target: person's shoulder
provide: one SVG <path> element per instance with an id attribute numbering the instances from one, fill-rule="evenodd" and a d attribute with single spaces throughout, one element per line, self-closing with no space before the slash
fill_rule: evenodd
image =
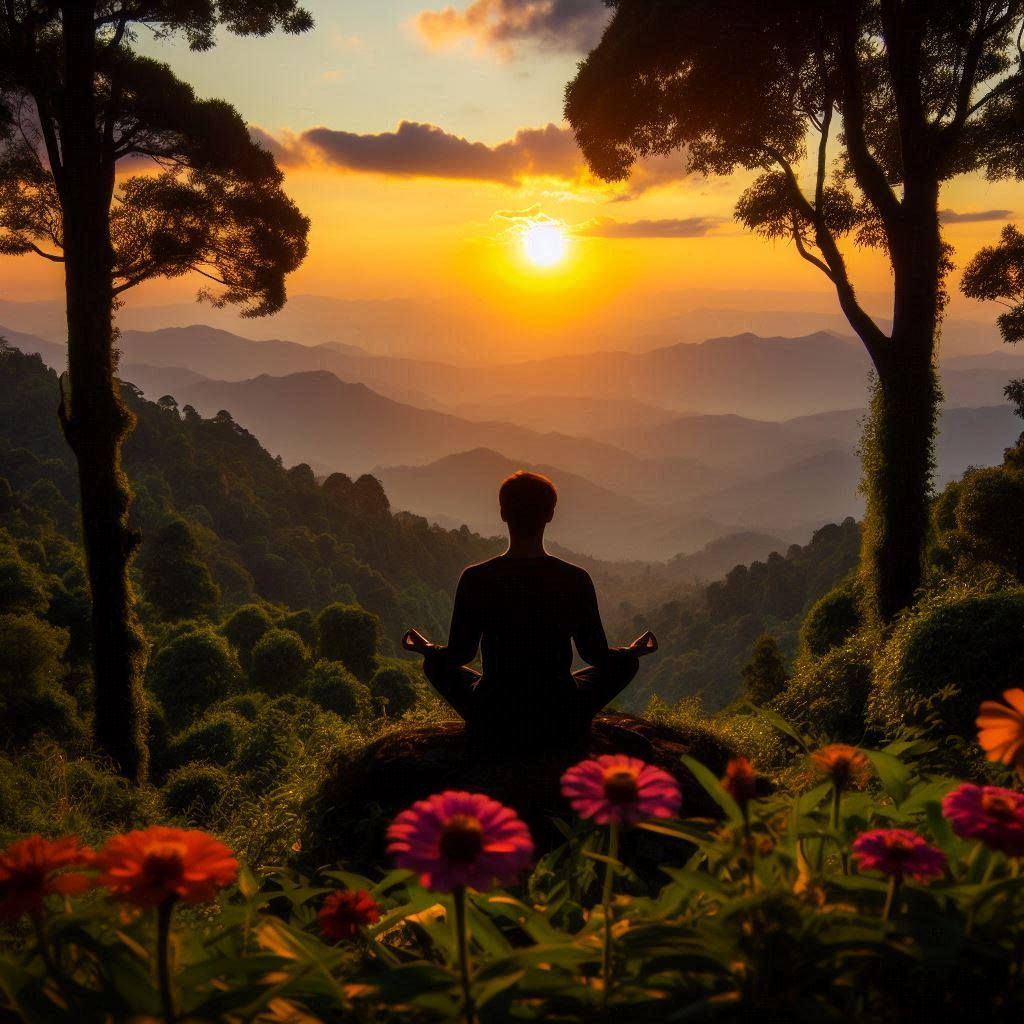
<path id="1" fill-rule="evenodd" d="M 487 575 L 500 565 L 502 560 L 499 555 L 481 562 L 472 564 L 465 567 L 462 573 L 462 578 L 470 580 Z"/>
<path id="2" fill-rule="evenodd" d="M 592 582 L 590 575 L 587 570 L 576 564 L 554 556 L 548 556 L 557 571 L 582 583 L 587 583 Z"/>

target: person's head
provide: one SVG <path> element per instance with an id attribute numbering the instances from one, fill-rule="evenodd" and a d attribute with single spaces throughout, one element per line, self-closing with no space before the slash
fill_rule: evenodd
<path id="1" fill-rule="evenodd" d="M 502 520 L 506 522 L 511 533 L 526 535 L 540 533 L 553 517 L 558 494 L 553 483 L 545 476 L 525 471 L 518 471 L 504 480 L 499 490 L 499 502 Z"/>

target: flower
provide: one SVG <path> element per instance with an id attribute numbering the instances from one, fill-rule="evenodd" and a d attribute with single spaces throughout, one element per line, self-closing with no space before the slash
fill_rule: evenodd
<path id="1" fill-rule="evenodd" d="M 954 833 L 963 838 L 978 839 L 991 849 L 1015 857 L 1024 856 L 1024 794 L 993 786 L 980 786 L 964 783 L 946 795 L 942 803 L 943 814 L 951 823 Z"/>
<path id="2" fill-rule="evenodd" d="M 417 802 L 399 815 L 388 828 L 389 850 L 398 866 L 415 872 L 424 888 L 447 893 L 466 886 L 480 890 L 514 881 L 532 862 L 534 846 L 529 830 L 511 809 L 485 795 L 458 791 L 446 791 Z"/>
<path id="3" fill-rule="evenodd" d="M 844 790 L 851 787 L 858 788 L 863 785 L 870 771 L 870 760 L 856 747 L 846 744 L 837 743 L 828 745 L 810 755 L 811 762 L 821 773 L 829 776 L 837 789 Z"/>
<path id="4" fill-rule="evenodd" d="M 153 826 L 112 837 L 96 857 L 100 872 L 98 881 L 118 899 L 143 907 L 151 907 L 179 899 L 191 905 L 211 901 L 218 890 L 236 880 L 239 866 L 230 849 L 214 837 L 197 830 L 184 830 L 163 826 Z"/>
<path id="5" fill-rule="evenodd" d="M 1009 765 L 1024 766 L 1024 690 L 1016 688 L 1004 691 L 1003 698 L 1009 706 L 990 700 L 983 701 L 976 722 L 978 729 L 978 740 L 988 760 Z"/>
<path id="6" fill-rule="evenodd" d="M 943 876 L 945 865 L 945 856 L 941 851 L 929 845 L 923 838 L 912 831 L 904 829 L 876 829 L 861 834 L 853 843 L 853 856 L 861 870 L 878 871 L 900 881 L 905 875 L 924 883 L 931 878 Z"/>
<path id="7" fill-rule="evenodd" d="M 757 773 L 748 759 L 743 756 L 739 756 L 730 760 L 727 765 L 725 774 L 721 781 L 723 787 L 741 807 L 747 803 L 756 795 L 756 785 Z"/>
<path id="8" fill-rule="evenodd" d="M 599 824 L 613 823 L 627 827 L 645 819 L 672 817 L 678 812 L 682 798 L 678 783 L 671 775 L 636 758 L 616 754 L 585 760 L 566 771 L 561 780 L 562 793 L 582 818 L 590 818 Z"/>
<path id="9" fill-rule="evenodd" d="M 95 855 L 88 849 L 80 846 L 77 837 L 72 836 L 50 841 L 36 834 L 27 838 L 13 842 L 0 855 L 0 921 L 15 922 L 22 914 L 39 915 L 42 911 L 46 897 L 54 893 L 71 894 L 83 892 L 91 886 L 92 880 L 78 872 L 65 872 L 67 868 L 89 866 Z"/>
<path id="10" fill-rule="evenodd" d="M 331 941 L 350 940 L 358 935 L 360 927 L 376 923 L 380 920 L 379 908 L 371 896 L 365 890 L 339 890 L 329 895 L 318 915 L 319 928 L 322 935 Z"/>

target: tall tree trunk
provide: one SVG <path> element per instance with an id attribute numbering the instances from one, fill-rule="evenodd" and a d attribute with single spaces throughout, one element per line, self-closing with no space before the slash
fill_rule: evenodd
<path id="1" fill-rule="evenodd" d="M 912 603 L 923 578 L 925 548 L 929 531 L 931 490 L 938 411 L 941 394 L 935 366 L 935 355 L 944 298 L 941 282 L 944 257 L 937 214 L 938 184 L 928 183 L 916 190 L 907 185 L 905 203 L 906 226 L 892 252 L 894 272 L 894 309 L 891 341 L 877 367 L 878 377 L 863 445 L 867 509 L 862 560 L 874 617 L 886 624 Z"/>
<path id="2" fill-rule="evenodd" d="M 135 420 L 120 400 L 115 374 L 113 315 L 113 251 L 108 218 L 113 187 L 113 162 L 105 159 L 96 117 L 93 76 L 95 58 L 92 4 L 65 5 L 63 25 L 65 72 L 61 146 L 64 166 L 60 186 L 63 214 L 70 391 L 62 407 L 62 426 L 78 462 L 85 553 L 92 599 L 92 631 L 95 690 L 94 735 L 99 748 L 112 758 L 120 773 L 137 781 L 145 777 L 147 766 L 141 685 L 145 661 L 145 641 L 134 610 L 134 597 L 127 572 L 140 538 L 127 524 L 132 495 L 121 468 L 121 447 Z"/>

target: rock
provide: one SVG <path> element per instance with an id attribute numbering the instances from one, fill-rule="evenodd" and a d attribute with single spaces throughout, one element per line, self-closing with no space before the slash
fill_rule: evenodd
<path id="1" fill-rule="evenodd" d="M 385 830 L 394 816 L 417 800 L 447 789 L 482 792 L 514 808 L 530 827 L 540 854 L 558 846 L 564 839 L 551 819 L 572 819 L 572 810 L 559 792 L 560 775 L 578 756 L 529 761 L 489 756 L 467 742 L 461 720 L 394 729 L 353 753 L 339 756 L 307 808 L 307 833 L 303 839 L 302 866 L 309 870 L 341 862 L 358 871 L 386 865 Z M 593 722 L 589 754 L 625 753 L 667 770 L 679 781 L 683 794 L 683 813 L 688 817 L 719 817 L 719 809 L 680 761 L 682 754 L 689 754 L 721 777 L 732 751 L 710 731 L 699 729 L 683 732 L 624 713 L 603 711 Z"/>

